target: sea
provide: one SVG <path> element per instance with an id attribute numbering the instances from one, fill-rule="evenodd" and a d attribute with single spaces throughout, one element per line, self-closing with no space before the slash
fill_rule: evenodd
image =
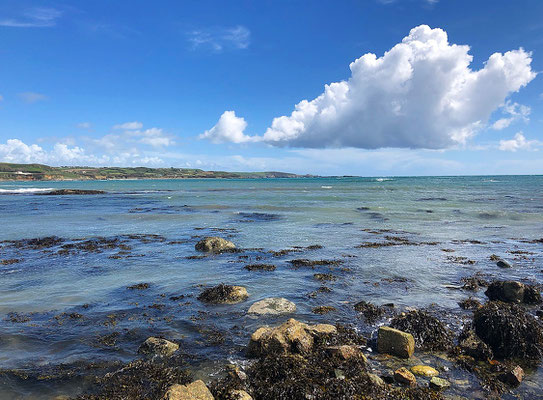
<path id="1" fill-rule="evenodd" d="M 337 177 L 329 178 L 130 180 L 37 182 L 0 182 L 0 399 L 51 399 L 58 395 L 77 396 L 91 387 L 81 365 L 88 363 L 125 363 L 138 358 L 138 347 L 148 336 L 160 336 L 180 343 L 184 351 L 193 355 L 192 368 L 194 375 L 211 380 L 226 362 L 245 363 L 244 350 L 252 332 L 264 324 L 274 325 L 292 317 L 305 322 L 343 323 L 371 337 L 386 318 L 373 325 L 366 322 L 353 308 L 361 300 L 380 305 L 393 303 L 396 310 L 425 309 L 441 318 L 456 334 L 469 323 L 472 313 L 459 307 L 458 302 L 469 297 L 485 302 L 484 289 L 472 292 L 463 288 L 463 279 L 478 274 L 489 279 L 513 279 L 532 284 L 543 284 L 543 176 L 467 176 L 461 177 Z M 421 355 L 421 361 L 443 364 L 452 383 L 451 394 L 484 399 L 484 392 L 474 376 L 455 367 L 445 356 Z M 245 286 L 250 295 L 247 301 L 232 305 L 206 305 L 196 298 L 203 289 L 220 283 Z M 250 304 L 268 297 L 284 297 L 297 305 L 295 314 L 267 317 L 247 314 Z M 206 255 L 195 251 L 195 244 L 206 236 L 220 236 L 235 243 L 240 252 Z M 528 372 L 525 381 L 509 398 L 542 398 L 541 368 Z M 55 189 L 101 190 L 107 193 L 90 195 L 43 195 Z M 295 259 L 324 260 L 331 263 L 299 268 L 289 262 Z M 258 263 L 275 264 L 275 271 L 248 271 L 244 265 Z M 497 267 L 496 256 L 512 263 L 512 268 Z M 327 314 L 313 313 L 318 306 L 332 306 Z M 331 274 L 324 281 L 315 278 L 316 273 Z M 74 374 L 58 373 L 73 368 Z"/>

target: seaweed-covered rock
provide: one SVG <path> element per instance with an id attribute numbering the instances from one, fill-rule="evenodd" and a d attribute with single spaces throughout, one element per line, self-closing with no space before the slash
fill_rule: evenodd
<path id="1" fill-rule="evenodd" d="M 463 331 L 460 335 L 458 341 L 458 350 L 463 354 L 472 357 L 476 360 L 485 361 L 493 359 L 493 353 L 491 348 L 478 337 L 472 329 L 468 328 Z"/>
<path id="2" fill-rule="evenodd" d="M 361 350 L 357 347 L 352 345 L 341 345 L 339 346 L 330 346 L 325 349 L 330 356 L 334 357 L 338 357 L 342 360 L 347 360 L 354 357 L 359 358 L 366 359 L 364 355 Z"/>
<path id="3" fill-rule="evenodd" d="M 322 324 L 310 325 L 303 323 L 291 318 L 286 322 L 276 328 L 264 327 L 260 328 L 252 334 L 247 350 L 248 357 L 258 357 L 266 354 L 275 353 L 296 353 L 305 354 L 310 352 L 313 348 L 315 338 L 334 334 L 338 331 L 333 325 Z"/>
<path id="4" fill-rule="evenodd" d="M 171 355 L 179 349 L 179 345 L 177 344 L 162 338 L 150 337 L 144 341 L 138 349 L 138 353 L 147 354 L 169 356 Z"/>
<path id="5" fill-rule="evenodd" d="M 467 310 L 475 310 L 481 307 L 482 305 L 479 300 L 470 297 L 467 299 L 465 299 L 459 302 L 458 304 L 462 309 Z"/>
<path id="6" fill-rule="evenodd" d="M 203 252 L 219 253 L 223 252 L 232 251 L 236 249 L 235 244 L 225 239 L 218 237 L 206 237 L 198 242 L 195 246 L 195 250 Z"/>
<path id="7" fill-rule="evenodd" d="M 137 400 L 160 399 L 172 384 L 186 384 L 190 382 L 190 375 L 185 368 L 182 367 L 179 360 L 169 358 L 160 363 L 143 360 L 137 360 L 125 365 L 118 369 L 101 377 L 97 378 L 95 393 L 88 395 L 84 394 L 78 397 L 78 400 L 122 400 L 126 399 Z"/>
<path id="8" fill-rule="evenodd" d="M 73 189 L 59 189 L 57 190 L 52 190 L 52 191 L 36 193 L 36 195 L 48 196 L 55 195 L 91 195 L 106 194 L 106 192 L 101 190 L 95 190 Z"/>
<path id="9" fill-rule="evenodd" d="M 514 303 L 537 304 L 542 302 L 542 299 L 538 289 L 534 286 L 525 284 L 517 281 L 496 281 L 491 283 L 485 293 L 490 300 L 498 300 L 510 303 Z"/>
<path id="10" fill-rule="evenodd" d="M 214 400 L 214 397 L 207 387 L 203 381 L 198 380 L 189 384 L 185 385 L 176 384 L 171 386 L 167 391 L 162 400 Z"/>
<path id="11" fill-rule="evenodd" d="M 233 390 L 233 391 L 229 393 L 229 397 L 233 400 L 253 400 L 253 399 L 246 391 L 242 390 Z"/>
<path id="12" fill-rule="evenodd" d="M 452 334 L 441 321 L 424 311 L 409 311 L 393 318 L 390 324 L 391 327 L 412 334 L 415 340 L 417 348 L 428 351 L 442 351 L 447 350 L 452 347 Z"/>
<path id="13" fill-rule="evenodd" d="M 394 355 L 403 358 L 408 358 L 413 355 L 415 347 L 415 342 L 413 337 L 411 334 L 392 328 L 383 326 L 378 329 L 377 346 L 379 352 Z"/>
<path id="14" fill-rule="evenodd" d="M 354 305 L 354 309 L 362 314 L 367 322 L 371 324 L 378 320 L 385 312 L 384 307 L 379 307 L 369 302 L 361 301 Z"/>
<path id="15" fill-rule="evenodd" d="M 219 285 L 206 289 L 198 296 L 198 300 L 206 303 L 215 304 L 233 304 L 238 303 L 247 299 L 249 295 L 247 291 L 244 287 L 240 286 L 235 286 L 220 284 Z"/>
<path id="16" fill-rule="evenodd" d="M 539 360 L 543 355 L 543 330 L 539 322 L 532 316 L 526 313 L 524 309 L 518 305 L 499 302 L 491 301 L 475 312 L 473 322 L 475 332 L 480 339 L 490 346 L 495 356 L 499 358 L 519 358 Z"/>
<path id="17" fill-rule="evenodd" d="M 296 311 L 296 305 L 292 302 L 284 298 L 266 298 L 256 302 L 249 307 L 248 313 L 253 314 L 264 315 L 269 314 L 273 315 L 293 313 Z"/>

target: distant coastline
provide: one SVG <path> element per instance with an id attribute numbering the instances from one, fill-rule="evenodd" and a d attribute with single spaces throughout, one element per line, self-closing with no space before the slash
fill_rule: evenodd
<path id="1" fill-rule="evenodd" d="M 237 172 L 215 171 L 205 171 L 200 169 L 180 168 L 158 168 L 136 167 L 91 167 L 71 166 L 55 167 L 39 164 L 22 164 L 0 163 L 0 181 L 69 181 L 84 180 L 88 181 L 101 180 L 136 180 L 159 179 L 200 179 L 204 178 L 237 179 L 280 178 L 292 178 L 317 177 L 313 175 L 301 175 L 290 173 L 272 171 L 264 172 Z"/>

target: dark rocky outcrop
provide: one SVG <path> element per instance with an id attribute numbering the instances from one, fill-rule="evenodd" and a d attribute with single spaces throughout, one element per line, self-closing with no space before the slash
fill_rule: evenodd
<path id="1" fill-rule="evenodd" d="M 428 351 L 442 351 L 450 349 L 453 343 L 452 340 L 453 335 L 445 326 L 441 321 L 424 311 L 412 311 L 402 314 L 392 319 L 390 326 L 396 329 L 412 334 L 415 340 L 416 347 Z"/>
<path id="2" fill-rule="evenodd" d="M 238 303 L 247 299 L 249 295 L 247 291 L 244 287 L 240 286 L 235 286 L 220 284 L 219 285 L 206 289 L 198 296 L 198 300 L 199 300 L 205 303 L 216 304 L 233 304 Z"/>
<path id="3" fill-rule="evenodd" d="M 198 242 L 195 246 L 195 249 L 198 251 L 212 253 L 220 253 L 224 252 L 235 251 L 236 247 L 234 243 L 225 239 L 218 237 L 206 237 Z"/>
<path id="4" fill-rule="evenodd" d="M 535 286 L 526 284 L 516 281 L 495 281 L 490 284 L 484 294 L 491 300 L 497 300 L 510 303 L 538 304 L 542 302 L 542 298 L 540 292 Z"/>
<path id="5" fill-rule="evenodd" d="M 538 321 L 521 307 L 517 305 L 500 302 L 491 301 L 478 310 L 474 314 L 473 325 L 477 336 L 491 348 L 495 356 L 502 359 L 511 358 L 531 359 L 538 360 L 542 358 L 543 354 L 543 329 Z"/>

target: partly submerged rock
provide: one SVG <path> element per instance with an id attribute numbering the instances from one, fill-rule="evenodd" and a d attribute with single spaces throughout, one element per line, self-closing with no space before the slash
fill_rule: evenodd
<path id="1" fill-rule="evenodd" d="M 418 348 L 428 351 L 440 351 L 447 350 L 452 347 L 452 334 L 441 321 L 424 311 L 415 310 L 399 315 L 392 319 L 390 326 L 396 329 L 412 334 Z"/>
<path id="2" fill-rule="evenodd" d="M 384 307 L 380 307 L 373 304 L 365 301 L 361 301 L 354 305 L 354 309 L 358 312 L 362 313 L 367 323 L 371 324 L 377 321 L 385 312 Z"/>
<path id="3" fill-rule="evenodd" d="M 399 383 L 410 386 L 416 386 L 417 382 L 415 376 L 408 370 L 404 367 L 401 367 L 394 372 L 394 380 Z"/>
<path id="4" fill-rule="evenodd" d="M 491 301 L 478 310 L 474 314 L 473 325 L 477 336 L 491 348 L 495 356 L 499 358 L 518 358 L 539 360 L 543 355 L 543 329 L 535 317 L 525 312 L 523 308 L 517 305 Z"/>
<path id="5" fill-rule="evenodd" d="M 330 346 L 325 349 L 328 354 L 333 357 L 336 357 L 342 360 L 347 360 L 353 358 L 361 358 L 366 362 L 366 358 L 362 352 L 358 347 L 351 345 L 340 345 L 338 346 Z"/>
<path id="6" fill-rule="evenodd" d="M 504 373 L 499 377 L 500 380 L 512 386 L 516 386 L 520 385 L 524 378 L 524 370 L 518 365 L 515 366 L 515 367 Z"/>
<path id="7" fill-rule="evenodd" d="M 296 311 L 296 305 L 292 302 L 284 298 L 265 298 L 265 299 L 253 303 L 247 312 L 251 314 L 266 315 L 270 314 L 273 315 L 293 313 Z"/>
<path id="8" fill-rule="evenodd" d="M 490 300 L 498 300 L 510 303 L 514 303 L 537 304 L 542 302 L 542 298 L 540 292 L 535 286 L 529 285 L 516 281 L 496 281 L 491 283 L 485 293 Z"/>
<path id="9" fill-rule="evenodd" d="M 499 259 L 496 264 L 498 267 L 503 268 L 512 268 L 512 265 L 508 262 L 502 259 Z"/>
<path id="10" fill-rule="evenodd" d="M 411 372 L 416 375 L 427 377 L 433 377 L 439 375 L 439 372 L 435 369 L 429 366 L 421 365 L 416 365 L 412 367 L 411 368 Z"/>
<path id="11" fill-rule="evenodd" d="M 179 345 L 177 344 L 162 338 L 153 337 L 149 337 L 139 346 L 138 353 L 144 354 L 155 355 L 170 356 L 179 349 Z"/>
<path id="12" fill-rule="evenodd" d="M 415 342 L 413 336 L 408 333 L 389 327 L 381 326 L 378 331 L 377 346 L 379 352 L 394 355 L 403 358 L 408 358 L 413 355 L 415 347 Z"/>
<path id="13" fill-rule="evenodd" d="M 468 328 L 463 331 L 460 335 L 458 341 L 458 347 L 461 353 L 468 356 L 472 357 L 476 360 L 483 361 L 487 361 L 493 359 L 493 354 L 492 349 L 477 336 L 473 330 Z"/>
<path id="14" fill-rule="evenodd" d="M 206 289 L 198 296 L 198 300 L 206 303 L 215 304 L 233 304 L 238 303 L 247 299 L 249 295 L 245 287 L 239 286 L 235 286 L 220 284 L 219 285 Z"/>
<path id="15" fill-rule="evenodd" d="M 310 352 L 313 348 L 315 339 L 323 336 L 335 334 L 337 331 L 336 326 L 324 324 L 310 325 L 303 323 L 291 318 L 288 321 L 277 327 L 262 327 L 256 330 L 252 335 L 247 350 L 248 357 L 258 357 L 265 354 L 286 353 L 296 353 L 305 354 Z"/>
<path id="16" fill-rule="evenodd" d="M 57 190 L 52 190 L 52 191 L 36 193 L 36 195 L 41 195 L 45 196 L 50 195 L 89 195 L 106 194 L 106 192 L 104 191 L 98 190 L 94 190 L 72 189 L 59 189 Z"/>
<path id="17" fill-rule="evenodd" d="M 198 251 L 216 253 L 218 253 L 235 250 L 236 248 L 235 244 L 225 239 L 218 237 L 206 237 L 198 242 L 195 246 L 195 249 Z"/>
<path id="18" fill-rule="evenodd" d="M 450 382 L 442 378 L 437 377 L 433 377 L 430 381 L 429 385 L 431 389 L 438 390 L 444 390 L 450 387 L 451 386 Z"/>
<path id="19" fill-rule="evenodd" d="M 214 397 L 207 387 L 203 381 L 199 380 L 186 385 L 177 384 L 170 386 L 163 398 L 163 400 L 214 400 Z"/>

